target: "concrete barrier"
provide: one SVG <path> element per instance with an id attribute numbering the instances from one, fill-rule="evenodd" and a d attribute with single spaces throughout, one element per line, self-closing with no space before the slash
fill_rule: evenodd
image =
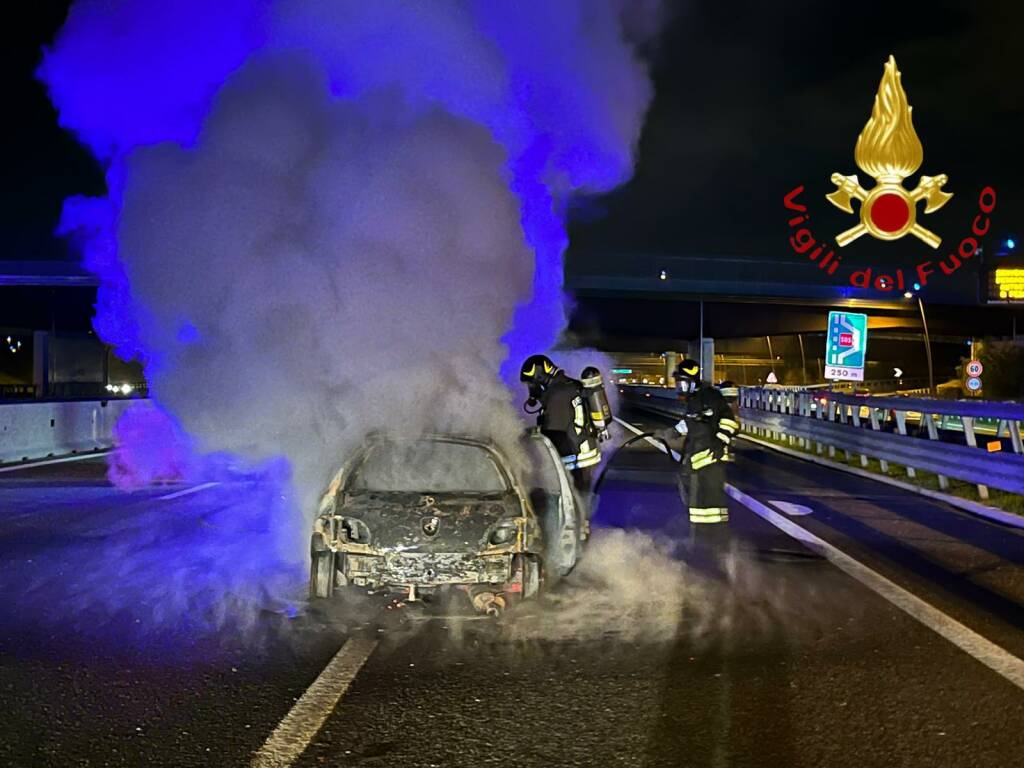
<path id="1" fill-rule="evenodd" d="M 120 415 L 132 404 L 139 401 L 132 399 L 59 402 L 33 402 L 4 404 L 0 405 L 0 462 L 13 462 L 108 448 L 112 446 L 112 430 Z"/>

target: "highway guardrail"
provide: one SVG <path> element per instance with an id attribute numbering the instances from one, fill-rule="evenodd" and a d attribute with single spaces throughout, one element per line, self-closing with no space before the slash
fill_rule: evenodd
<path id="1" fill-rule="evenodd" d="M 831 392 L 765 388 L 740 388 L 740 418 L 743 431 L 792 445 L 832 458 L 841 450 L 848 460 L 856 456 L 864 468 L 874 458 L 886 474 L 891 463 L 904 466 L 908 477 L 915 478 L 918 472 L 931 472 L 937 475 L 940 489 L 948 489 L 950 477 L 975 485 L 980 499 L 989 499 L 989 486 L 1024 495 L 1024 447 L 1021 436 L 1021 425 L 1024 420 L 1024 404 L 980 401 L 954 401 L 923 398 L 858 396 Z M 660 387 L 621 387 L 621 393 L 627 401 L 664 415 L 677 416 L 682 412 L 675 391 Z M 943 441 L 940 431 L 954 419 L 963 432 L 963 444 Z M 991 425 L 985 431 L 993 433 L 979 443 L 979 422 Z M 1009 450 L 1003 450 L 1003 435 L 1008 439 Z M 918 424 L 916 429 L 908 431 L 908 422 Z"/>

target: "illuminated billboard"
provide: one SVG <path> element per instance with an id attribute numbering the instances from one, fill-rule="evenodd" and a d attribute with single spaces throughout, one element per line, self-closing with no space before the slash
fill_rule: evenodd
<path id="1" fill-rule="evenodd" d="M 991 303 L 1024 303 L 1024 261 L 997 264 L 991 267 L 989 271 L 988 300 Z"/>

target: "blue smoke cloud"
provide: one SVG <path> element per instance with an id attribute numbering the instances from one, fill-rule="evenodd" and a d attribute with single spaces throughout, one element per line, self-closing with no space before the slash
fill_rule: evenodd
<path id="1" fill-rule="evenodd" d="M 94 328 L 122 357 L 142 360 L 154 399 L 167 418 L 146 414 L 125 428 L 112 477 L 126 487 L 168 474 L 167 466 L 195 468 L 203 464 L 189 453 L 231 454 L 264 468 L 269 486 L 296 485 L 296 497 L 307 510 L 341 456 L 370 429 L 446 429 L 502 436 L 517 430 L 517 416 L 498 374 L 511 383 L 521 358 L 554 345 L 565 324 L 562 272 L 567 204 L 574 194 L 606 192 L 628 179 L 651 87 L 636 48 L 655 32 L 658 7 L 652 0 L 562 0 L 430 2 L 311 0 L 164 0 L 78 0 L 39 70 L 64 125 L 105 163 L 108 194 L 102 199 L 78 197 L 66 201 L 60 232 L 81 244 L 85 265 L 101 279 Z M 302 565 L 294 516 L 277 511 L 259 530 L 281 529 L 266 556 Z"/>
<path id="2" fill-rule="evenodd" d="M 169 141 L 188 146 L 195 142 L 218 91 L 255 51 L 297 48 L 314 53 L 329 74 L 331 90 L 337 98 L 354 99 L 381 88 L 398 88 L 409 101 L 435 105 L 487 127 L 508 153 L 509 185 L 520 201 L 523 232 L 536 257 L 532 298 L 516 311 L 514 327 L 507 336 L 510 366 L 531 352 L 552 346 L 564 324 L 560 258 L 566 246 L 565 207 L 572 193 L 603 193 L 626 181 L 651 91 L 644 65 L 634 49 L 654 32 L 658 9 L 651 0 L 572 0 L 565 2 L 442 2 L 427 4 L 395 2 L 271 2 L 267 0 L 228 0 L 212 4 L 195 0 L 176 0 L 155 4 L 141 0 L 78 0 L 39 70 L 64 125 L 108 163 L 109 196 L 101 201 L 73 197 L 66 206 L 60 232 L 80 237 L 87 265 L 103 279 L 96 322 L 100 334 L 123 356 L 148 360 L 153 351 L 139 343 L 130 288 L 119 265 L 113 228 L 123 191 L 123 161 L 135 148 Z"/>

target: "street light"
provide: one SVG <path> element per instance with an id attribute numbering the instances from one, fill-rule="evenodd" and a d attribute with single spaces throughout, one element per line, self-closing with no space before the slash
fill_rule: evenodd
<path id="1" fill-rule="evenodd" d="M 916 296 L 922 322 L 925 344 L 928 369 L 929 387 L 929 392 L 932 397 L 936 397 L 937 395 L 934 378 L 932 352 L 931 348 L 930 339 L 923 302 L 919 294 L 908 291 L 903 294 L 905 298 L 910 299 Z"/>

